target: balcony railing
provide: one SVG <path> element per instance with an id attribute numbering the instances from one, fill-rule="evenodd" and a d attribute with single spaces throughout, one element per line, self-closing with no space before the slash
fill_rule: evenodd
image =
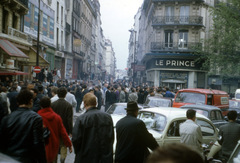
<path id="1" fill-rule="evenodd" d="M 158 42 L 152 42 L 151 45 L 151 50 L 152 52 L 167 51 L 193 51 L 201 47 L 202 45 L 201 43 L 197 42 L 176 42 L 172 43 Z"/>
<path id="2" fill-rule="evenodd" d="M 9 27 L 8 28 L 8 35 L 13 36 L 11 37 L 15 37 L 22 40 L 26 41 L 30 43 L 32 43 L 32 41 L 31 37 L 27 34 L 13 28 Z"/>
<path id="3" fill-rule="evenodd" d="M 26 7 L 28 8 L 28 0 L 17 0 L 20 2 Z"/>
<path id="4" fill-rule="evenodd" d="M 203 24 L 203 17 L 199 16 L 156 16 L 154 17 L 153 17 L 152 21 L 152 25 L 198 25 L 202 26 Z"/>

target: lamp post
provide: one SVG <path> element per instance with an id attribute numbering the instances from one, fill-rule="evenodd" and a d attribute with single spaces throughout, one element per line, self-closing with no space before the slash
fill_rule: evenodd
<path id="1" fill-rule="evenodd" d="M 133 71 L 133 83 L 134 85 L 135 77 L 135 72 L 136 58 L 136 37 L 137 31 L 133 30 L 135 29 L 130 29 L 129 32 L 133 33 L 134 31 L 134 37 L 135 39 L 134 44 L 133 48 L 134 46 L 133 57 L 133 66 L 134 64 Z"/>

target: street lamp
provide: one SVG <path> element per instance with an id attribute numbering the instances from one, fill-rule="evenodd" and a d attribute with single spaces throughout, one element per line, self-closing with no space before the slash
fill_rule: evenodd
<path id="1" fill-rule="evenodd" d="M 135 77 L 135 72 L 136 58 L 136 37 L 137 31 L 133 30 L 135 29 L 130 29 L 129 32 L 133 33 L 134 31 L 134 39 L 135 37 L 134 46 L 133 59 L 133 66 L 134 64 L 133 71 L 133 83 L 134 85 Z"/>

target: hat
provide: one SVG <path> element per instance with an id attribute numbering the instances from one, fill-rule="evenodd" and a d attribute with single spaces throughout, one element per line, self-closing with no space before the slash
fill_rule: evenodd
<path id="1" fill-rule="evenodd" d="M 124 109 L 130 111 L 139 110 L 139 108 L 136 102 L 135 101 L 131 101 L 127 103 L 127 108 Z"/>

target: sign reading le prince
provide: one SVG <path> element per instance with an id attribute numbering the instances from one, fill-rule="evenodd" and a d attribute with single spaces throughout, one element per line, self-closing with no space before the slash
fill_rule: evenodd
<path id="1" fill-rule="evenodd" d="M 195 60 L 193 59 L 164 59 L 161 58 L 157 59 L 153 59 L 147 62 L 146 67 L 146 69 L 157 68 L 166 68 L 181 69 L 185 69 L 200 70 L 202 66 L 203 62 L 204 61 L 199 62 L 195 62 Z"/>

